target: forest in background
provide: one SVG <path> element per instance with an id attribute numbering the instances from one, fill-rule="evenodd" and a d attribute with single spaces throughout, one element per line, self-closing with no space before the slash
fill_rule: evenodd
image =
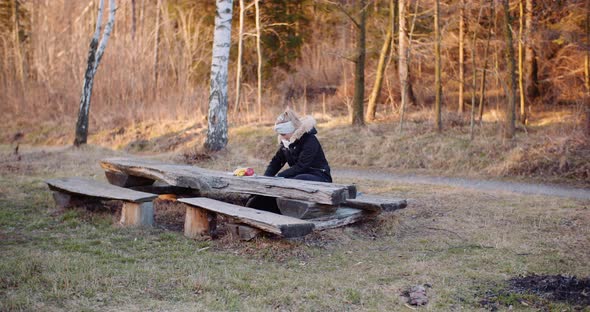
<path id="1" fill-rule="evenodd" d="M 438 11 L 440 30 L 440 65 L 442 130 L 451 141 L 469 132 L 471 102 L 475 103 L 475 120 L 479 121 L 479 106 L 483 108 L 476 132 L 476 152 L 448 145 L 468 161 L 475 154 L 494 154 L 499 139 L 504 133 L 510 81 L 504 4 L 508 3 L 515 64 L 515 79 L 522 73 L 526 120 L 520 112 L 519 85 L 515 86 L 517 132 L 527 137 L 502 147 L 503 153 L 494 157 L 502 162 L 513 158 L 527 168 L 516 170 L 510 166 L 498 172 L 537 172 L 539 167 L 550 167 L 552 172 L 581 180 L 589 179 L 588 157 L 589 143 L 583 132 L 590 131 L 588 85 L 588 1 L 578 0 L 475 1 L 375 0 L 366 2 L 366 55 L 363 105 L 365 114 L 371 101 L 381 56 L 385 56 L 381 88 L 375 103 L 375 119 L 368 115 L 363 120 L 380 128 L 378 136 L 370 129 L 366 135 L 384 140 L 407 140 L 394 136 L 401 118 L 400 43 L 400 21 L 405 22 L 409 79 L 412 96 L 405 107 L 406 135 L 423 138 L 436 129 L 436 36 L 434 17 Z M 300 112 L 337 125 L 350 124 L 354 109 L 355 81 L 355 59 L 358 55 L 359 0 L 306 0 L 297 2 L 266 0 L 260 2 L 262 96 L 258 105 L 258 61 L 254 1 L 234 1 L 229 69 L 228 116 L 231 127 L 272 123 L 279 111 L 289 106 Z M 118 0 L 114 28 L 95 80 L 90 113 L 90 134 L 100 143 L 117 148 L 122 137 L 173 124 L 199 137 L 206 125 L 215 9 L 215 1 L 161 0 Z M 90 38 L 95 26 L 98 1 L 33 0 L 0 0 L 0 103 L 4 118 L 0 139 L 7 144 L 17 139 L 36 144 L 69 144 L 73 138 Z M 240 2 L 245 8 L 240 100 L 236 101 L 236 79 Z M 426 143 L 422 142 L 404 152 L 415 155 L 417 163 L 408 167 L 432 169 L 429 153 L 418 149 Z M 360 162 L 335 156 L 344 165 L 354 165 Z M 334 134 L 348 136 L 358 132 L 350 128 Z M 371 151 L 360 149 L 353 159 L 365 157 Z M 532 27 L 523 30 L 528 13 Z M 444 155 L 464 165 L 463 158 Z M 369 161 L 366 165 L 393 166 Z M 392 162 L 404 168 L 406 161 Z M 434 147 L 433 154 L 446 148 Z M 539 158 L 527 162 L 522 160 L 529 157 Z M 522 64 L 518 61 L 521 47 Z"/>
<path id="2" fill-rule="evenodd" d="M 118 1 L 115 25 L 94 90 L 91 118 L 92 129 L 129 122 L 158 119 L 200 119 L 206 117 L 215 2 L 210 1 L 157 0 Z M 327 111 L 336 115 L 349 113 L 354 87 L 354 65 L 350 60 L 356 52 L 356 28 L 346 14 L 356 15 L 354 1 L 271 1 L 260 1 L 263 96 L 264 113 L 259 117 L 256 105 L 257 64 L 254 9 L 251 4 L 245 13 L 245 29 L 242 72 L 243 92 L 237 110 L 235 106 L 235 79 L 237 48 L 231 47 L 229 98 L 230 120 L 237 124 L 259 120 L 271 121 L 276 112 L 288 105 L 306 113 Z M 7 120 L 23 125 L 57 121 L 61 124 L 70 124 L 76 113 L 87 53 L 87 46 L 95 25 L 97 1 L 45 1 L 1 0 L 0 5 L 1 58 L 0 63 L 0 101 Z M 467 106 L 471 99 L 472 47 L 476 71 L 480 77 L 486 61 L 486 112 L 504 107 L 507 76 L 502 3 L 495 0 L 495 12 L 491 12 L 490 1 L 456 1 L 440 2 L 443 111 L 452 112 L 459 110 L 460 66 L 459 43 L 464 40 L 464 101 Z M 527 110 L 533 111 L 539 107 L 578 106 L 581 110 L 587 99 L 587 13 L 585 1 L 538 1 L 533 1 L 533 27 L 524 39 L 534 53 L 538 88 L 527 99 Z M 431 108 L 435 99 L 433 1 L 418 1 L 395 1 L 405 4 L 410 44 L 410 80 L 415 97 L 414 109 Z M 366 80 L 366 102 L 374 82 L 379 55 L 387 35 L 390 5 L 388 0 L 367 1 Z M 398 37 L 394 37 L 377 109 L 380 119 L 398 115 L 400 98 L 397 56 Z M 518 51 L 519 32 L 519 1 L 510 1 L 514 48 Z M 233 42 L 237 45 L 239 1 L 234 1 Z M 465 16 L 464 39 L 460 38 L 461 14 Z M 489 32 L 489 56 L 484 58 Z"/>

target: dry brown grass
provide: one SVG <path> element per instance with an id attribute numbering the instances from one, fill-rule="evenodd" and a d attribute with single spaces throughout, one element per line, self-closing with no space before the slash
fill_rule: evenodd
<path id="1" fill-rule="evenodd" d="M 224 236 L 214 241 L 185 239 L 177 228 L 157 227 L 151 230 L 123 229 L 111 226 L 111 216 L 79 210 L 58 211 L 54 208 L 49 192 L 42 180 L 50 177 L 80 175 L 104 179 L 97 160 L 119 153 L 91 146 L 81 149 L 25 148 L 18 162 L 6 147 L 0 148 L 0 257 L 0 310 L 176 310 L 290 310 L 321 311 L 405 310 L 401 293 L 410 286 L 428 283 L 429 310 L 483 310 L 479 302 L 487 290 L 495 290 L 512 277 L 527 273 L 548 274 L 569 274 L 582 277 L 590 274 L 586 264 L 590 259 L 590 221 L 587 202 L 553 197 L 482 193 L 441 186 L 421 187 L 383 181 L 343 180 L 337 182 L 356 183 L 362 191 L 410 199 L 408 208 L 361 225 L 326 231 L 291 241 L 263 238 L 250 242 L 235 242 Z M 559 310 L 572 308 L 564 303 L 538 301 L 542 308 Z M 168 223 L 181 224 L 183 215 L 168 212 Z M 511 303 L 514 309 L 526 311 L 532 309 L 520 303 L 517 295 Z M 201 166 L 218 165 L 217 161 L 206 163 Z M 535 297 L 525 297 L 530 304 Z M 501 301 L 500 308 L 509 309 Z"/>
<path id="2" fill-rule="evenodd" d="M 483 126 L 476 126 L 475 140 L 469 141 L 469 121 L 455 113 L 447 113 L 443 119 L 445 130 L 441 135 L 434 133 L 430 110 L 416 110 L 409 112 L 404 133 L 399 133 L 397 120 L 381 115 L 378 121 L 360 129 L 350 128 L 347 117 L 334 117 L 317 113 L 313 115 L 319 120 L 319 137 L 332 167 L 353 167 L 383 169 L 401 172 L 470 177 L 501 177 L 520 180 L 532 179 L 536 181 L 564 183 L 583 186 L 588 186 L 590 182 L 590 145 L 578 127 L 582 121 L 576 110 L 562 109 L 558 111 L 538 111 L 530 115 L 528 127 L 520 127 L 516 137 L 512 140 L 505 140 L 501 134 L 502 113 L 492 110 L 485 114 Z M 262 172 L 275 151 L 277 142 L 269 123 L 230 127 L 230 141 L 226 151 L 216 154 L 210 154 L 202 148 L 206 132 L 206 123 L 202 121 L 189 121 L 162 120 L 149 122 L 141 122 L 99 131 L 90 135 L 89 144 L 130 152 L 148 154 L 166 154 L 182 162 L 207 161 L 209 165 L 224 170 L 230 170 L 245 165 L 254 167 L 258 173 Z M 39 145 L 68 145 L 74 134 L 67 129 L 55 128 L 46 129 L 41 128 L 38 133 L 28 133 L 19 141 Z M 11 135 L 3 139 L 9 144 Z"/>

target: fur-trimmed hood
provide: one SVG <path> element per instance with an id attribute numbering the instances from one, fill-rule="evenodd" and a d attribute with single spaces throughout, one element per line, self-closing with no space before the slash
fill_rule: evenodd
<path id="1" fill-rule="evenodd" d="M 318 130 L 315 130 L 316 122 L 316 121 L 313 117 L 308 115 L 301 118 L 300 119 L 301 124 L 293 133 L 289 141 L 292 143 L 299 139 L 306 133 L 316 134 Z M 281 137 L 279 134 L 278 139 L 279 145 L 281 142 Z"/>

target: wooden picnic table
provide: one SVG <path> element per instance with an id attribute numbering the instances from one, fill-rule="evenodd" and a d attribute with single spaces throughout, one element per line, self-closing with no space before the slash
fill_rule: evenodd
<path id="1" fill-rule="evenodd" d="M 406 207 L 406 200 L 365 195 L 358 197 L 355 185 L 319 182 L 260 176 L 234 176 L 232 172 L 224 172 L 187 165 L 166 163 L 158 161 L 134 158 L 118 158 L 103 159 L 100 163 L 110 183 L 122 187 L 144 187 L 158 181 L 178 190 L 193 190 L 201 194 L 212 194 L 229 193 L 247 195 L 261 195 L 278 198 L 277 203 L 282 215 L 275 214 L 225 203 L 205 198 L 188 198 L 178 200 L 187 205 L 185 225 L 185 235 L 193 237 L 199 233 L 212 234 L 216 225 L 212 215 L 220 213 L 236 220 L 241 224 L 247 224 L 262 230 L 286 237 L 303 236 L 313 229 L 320 230 L 338 227 L 375 217 L 383 211 L 391 211 Z"/>

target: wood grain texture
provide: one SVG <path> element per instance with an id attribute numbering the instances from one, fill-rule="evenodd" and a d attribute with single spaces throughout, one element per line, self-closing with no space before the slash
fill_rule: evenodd
<path id="1" fill-rule="evenodd" d="M 407 201 L 403 199 L 395 198 L 391 198 L 374 195 L 369 195 L 363 194 L 354 199 L 347 199 L 344 205 L 348 207 L 361 209 L 365 210 L 376 211 L 384 211 L 388 212 L 393 211 L 407 207 Z"/>
<path id="2" fill-rule="evenodd" d="M 207 235 L 211 236 L 215 236 L 216 228 L 216 217 L 215 213 L 210 212 L 204 209 L 185 204 L 186 208 L 185 220 L 184 227 L 184 236 L 191 238 L 195 238 Z"/>
<path id="3" fill-rule="evenodd" d="M 105 175 L 107 179 L 110 184 L 122 187 L 148 186 L 153 184 L 155 180 L 139 177 L 131 176 L 126 174 L 115 172 L 105 171 Z"/>
<path id="4" fill-rule="evenodd" d="M 327 205 L 304 201 L 295 200 L 282 198 L 277 198 L 277 205 L 282 214 L 288 216 L 301 219 L 310 219 L 329 215 L 333 213 L 337 210 L 336 206 Z"/>
<path id="5" fill-rule="evenodd" d="M 298 219 L 268 212 L 226 203 L 207 198 L 200 197 L 198 198 L 188 198 L 180 199 L 177 201 L 231 217 L 242 223 L 258 228 L 264 231 L 279 235 L 285 237 L 296 237 L 303 236 L 311 232 L 314 226 L 313 223 Z"/>
<path id="6" fill-rule="evenodd" d="M 228 230 L 231 234 L 233 238 L 238 239 L 245 241 L 249 241 L 253 239 L 259 235 L 262 231 L 259 229 L 245 225 L 241 224 L 227 223 L 226 226 Z"/>
<path id="7" fill-rule="evenodd" d="M 230 173 L 205 169 L 193 166 L 163 163 L 149 160 L 126 158 L 110 158 L 101 161 L 101 166 L 107 171 L 124 173 L 130 175 L 156 180 L 163 181 L 173 186 L 186 187 L 206 192 L 218 191 L 261 195 L 310 201 L 324 204 L 337 205 L 357 194 L 349 185 L 344 185 L 320 182 L 258 176 L 244 177 L 234 176 Z"/>
<path id="8" fill-rule="evenodd" d="M 345 208 L 338 208 L 334 214 L 324 217 L 318 218 L 307 220 L 311 222 L 315 225 L 314 231 L 318 231 L 340 227 L 373 218 L 380 213 L 376 212 L 372 212 L 360 209 L 350 208 L 343 207 Z"/>
<path id="9" fill-rule="evenodd" d="M 71 177 L 67 178 L 62 178 L 46 180 L 45 182 L 49 185 L 50 189 L 62 192 L 69 193 L 78 194 L 93 197 L 128 201 L 133 202 L 146 202 L 151 201 L 158 196 L 153 194 L 136 191 L 100 182 L 92 179 L 76 177 Z"/>
<path id="10" fill-rule="evenodd" d="M 124 226 L 137 226 L 148 227 L 153 226 L 154 222 L 154 214 L 153 203 L 151 202 L 136 203 L 132 202 L 123 202 L 123 205 L 121 215 L 120 224 Z"/>

